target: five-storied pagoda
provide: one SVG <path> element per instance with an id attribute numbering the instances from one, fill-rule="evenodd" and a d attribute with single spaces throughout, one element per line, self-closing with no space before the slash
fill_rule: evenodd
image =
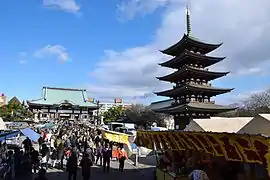
<path id="1" fill-rule="evenodd" d="M 210 81 L 219 78 L 228 74 L 230 72 L 217 72 L 209 71 L 207 67 L 217 63 L 225 59 L 225 57 L 216 57 L 208 56 L 207 54 L 218 48 L 223 43 L 217 44 L 212 44 L 201 41 L 191 35 L 190 15 L 188 7 L 186 13 L 187 21 L 187 34 L 185 34 L 180 41 L 161 52 L 174 57 L 170 60 L 159 64 L 162 66 L 175 69 L 177 70 L 171 74 L 161 77 L 156 78 L 160 80 L 175 83 L 172 89 L 155 93 L 159 96 L 166 96 L 171 98 L 174 100 L 170 106 L 156 110 L 154 111 L 170 114 L 174 116 L 175 129 L 183 130 L 192 118 L 208 118 L 215 114 L 236 109 L 229 107 L 216 105 L 214 101 L 211 101 L 211 97 L 232 91 L 234 88 L 218 88 L 211 85 Z"/>

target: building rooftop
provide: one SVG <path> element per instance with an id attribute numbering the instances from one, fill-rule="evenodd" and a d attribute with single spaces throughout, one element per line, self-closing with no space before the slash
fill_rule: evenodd
<path id="1" fill-rule="evenodd" d="M 182 104 L 175 106 L 165 107 L 162 109 L 154 109 L 154 111 L 168 113 L 186 112 L 188 111 L 195 112 L 208 112 L 217 113 L 224 112 L 232 110 L 234 110 L 237 108 L 233 108 L 226 106 L 219 105 L 212 103 L 204 103 L 194 102 L 190 102 L 186 104 Z"/>
<path id="2" fill-rule="evenodd" d="M 26 102 L 29 104 L 35 105 L 33 104 L 40 105 L 59 105 L 65 103 L 65 104 L 68 103 L 74 106 L 89 107 L 96 109 L 98 108 L 97 104 L 94 103 L 89 101 L 87 94 L 87 91 L 84 89 L 77 89 L 65 88 L 47 87 L 43 87 L 42 90 L 42 96 L 40 99 L 34 100 L 30 100 Z"/>
<path id="3" fill-rule="evenodd" d="M 223 44 L 221 43 L 215 44 L 202 41 L 195 37 L 184 34 L 185 35 L 181 38 L 182 39 L 168 48 L 164 50 L 161 50 L 162 53 L 174 56 L 176 56 L 180 54 L 177 52 L 181 52 L 183 51 L 189 46 L 198 47 L 198 49 L 200 49 L 202 53 L 206 54 L 214 50 Z"/>
<path id="4" fill-rule="evenodd" d="M 216 57 L 204 55 L 193 52 L 186 50 L 185 49 L 182 53 L 169 60 L 162 63 L 159 63 L 159 65 L 166 67 L 177 69 L 182 66 L 188 63 L 190 63 L 194 64 L 198 63 L 204 67 L 207 67 L 217 63 L 225 59 L 227 57 Z"/>
<path id="5" fill-rule="evenodd" d="M 228 74 L 230 72 L 218 72 L 210 71 L 207 69 L 196 68 L 188 65 L 185 65 L 183 68 L 167 75 L 161 77 L 157 77 L 157 79 L 170 82 L 179 82 L 180 80 L 184 80 L 192 75 L 195 77 L 193 78 L 201 79 L 203 78 L 209 80 L 207 81 L 213 80 L 217 78 L 221 77 Z"/>
<path id="6" fill-rule="evenodd" d="M 217 132 L 221 132 L 236 133 L 246 125 L 254 118 L 252 117 L 235 117 L 231 118 L 221 117 L 212 117 L 209 119 L 193 119 L 190 123 L 185 129 L 187 131 L 197 131 L 199 130 L 196 130 L 196 126 L 198 126 L 202 129 L 200 131 Z"/>
<path id="7" fill-rule="evenodd" d="M 149 107 L 150 107 L 151 110 L 164 109 L 162 108 L 170 107 L 175 100 L 173 99 L 165 99 L 167 100 L 155 101 L 157 102 L 152 102 Z"/>
<path id="8" fill-rule="evenodd" d="M 233 88 L 222 88 L 214 87 L 209 85 L 205 85 L 193 83 L 189 83 L 191 84 L 182 84 L 181 86 L 171 89 L 159 92 L 154 92 L 159 96 L 169 96 L 167 97 L 181 96 L 182 94 L 186 94 L 187 91 L 196 92 L 204 92 L 206 95 L 213 96 L 224 93 L 229 92 L 233 90 Z"/>

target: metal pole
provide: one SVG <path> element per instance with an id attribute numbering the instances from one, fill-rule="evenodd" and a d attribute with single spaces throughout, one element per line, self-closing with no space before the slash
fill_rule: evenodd
<path id="1" fill-rule="evenodd" d="M 98 109 L 97 112 L 97 125 L 100 125 L 101 124 L 99 116 L 99 108 L 100 110 L 99 103 L 99 99 L 97 102 Z"/>
<path id="2" fill-rule="evenodd" d="M 137 166 L 138 164 L 138 160 L 139 152 L 139 148 L 137 146 L 136 149 L 135 160 L 134 165 Z"/>

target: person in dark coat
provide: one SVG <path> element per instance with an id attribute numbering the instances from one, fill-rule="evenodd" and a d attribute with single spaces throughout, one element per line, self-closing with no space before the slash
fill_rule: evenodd
<path id="1" fill-rule="evenodd" d="M 52 164 L 51 162 L 52 167 L 55 167 L 56 166 L 57 158 L 57 150 L 52 148 L 52 153 L 50 159 L 51 157 Z"/>
<path id="2" fill-rule="evenodd" d="M 74 152 L 72 152 L 70 157 L 67 162 L 67 168 L 68 176 L 68 180 L 72 180 L 71 179 L 73 175 L 73 180 L 76 180 L 77 175 L 78 161 L 77 154 Z"/>
<path id="3" fill-rule="evenodd" d="M 63 164 L 64 154 L 64 145 L 61 141 L 57 147 L 57 161 L 58 167 L 60 164 L 60 168 L 63 168 Z"/>
<path id="4" fill-rule="evenodd" d="M 35 174 L 37 170 L 39 165 L 39 152 L 33 148 L 32 147 L 31 154 L 31 161 L 32 167 L 34 171 Z"/>
<path id="5" fill-rule="evenodd" d="M 22 143 L 24 146 L 25 153 L 29 153 L 31 149 L 32 145 L 32 143 L 30 139 L 28 138 L 30 137 L 26 137 L 26 138 Z"/>
<path id="6" fill-rule="evenodd" d="M 37 180 L 48 180 L 46 177 L 46 170 L 42 168 L 41 168 L 38 173 L 38 176 L 34 179 Z"/>
<path id="7" fill-rule="evenodd" d="M 110 168 L 110 160 L 112 156 L 112 149 L 110 148 L 108 142 L 105 146 L 105 149 L 104 147 L 102 151 L 103 159 L 103 169 L 104 173 L 105 171 L 109 172 Z"/>
<path id="8" fill-rule="evenodd" d="M 21 156 L 20 151 L 18 147 L 16 147 L 14 153 L 15 151 L 14 156 L 14 161 L 15 173 L 15 177 L 18 177 L 22 174 L 19 174 L 23 171 L 21 171 L 21 167 L 22 155 Z"/>
<path id="9" fill-rule="evenodd" d="M 85 153 L 83 158 L 82 159 L 80 163 L 80 165 L 82 168 L 82 174 L 83 180 L 89 180 L 91 176 L 91 166 L 93 166 L 93 163 L 89 157 L 89 154 L 87 153 Z"/>
<path id="10" fill-rule="evenodd" d="M 41 162 L 41 167 L 45 166 L 46 170 L 48 169 L 48 164 L 50 152 L 50 149 L 46 146 L 48 145 L 44 144 L 42 145 L 41 154 L 42 157 Z"/>
<path id="11" fill-rule="evenodd" d="M 39 151 L 41 151 L 43 143 L 45 142 L 43 137 L 41 135 L 39 139 L 38 138 L 39 147 Z"/>

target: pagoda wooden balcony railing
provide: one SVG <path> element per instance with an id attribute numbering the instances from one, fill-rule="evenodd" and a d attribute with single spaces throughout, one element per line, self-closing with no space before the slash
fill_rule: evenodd
<path id="1" fill-rule="evenodd" d="M 172 102 L 171 105 L 174 106 L 182 104 L 189 103 L 191 102 L 192 103 L 207 104 L 215 104 L 215 101 L 209 101 L 211 102 L 206 101 L 202 102 L 204 101 L 192 100 L 187 101 L 181 100 L 177 102 Z"/>
<path id="2" fill-rule="evenodd" d="M 175 86 L 173 86 L 174 90 L 177 86 L 178 87 L 185 84 L 188 85 L 189 84 L 191 85 L 194 84 L 192 85 L 196 84 L 194 85 L 198 84 L 204 86 L 212 87 L 211 86 L 213 85 L 210 83 L 203 82 L 189 81 L 185 81 L 187 82 L 182 82 L 179 84 Z"/>
<path id="3" fill-rule="evenodd" d="M 191 102 L 196 103 L 209 104 L 215 104 L 215 101 L 207 101 L 207 100 L 203 102 L 204 101 L 193 100 L 188 101 Z"/>
<path id="4" fill-rule="evenodd" d="M 195 66 L 192 64 L 189 65 L 192 67 L 192 68 L 202 70 L 209 71 L 209 68 L 206 68 Z"/>

